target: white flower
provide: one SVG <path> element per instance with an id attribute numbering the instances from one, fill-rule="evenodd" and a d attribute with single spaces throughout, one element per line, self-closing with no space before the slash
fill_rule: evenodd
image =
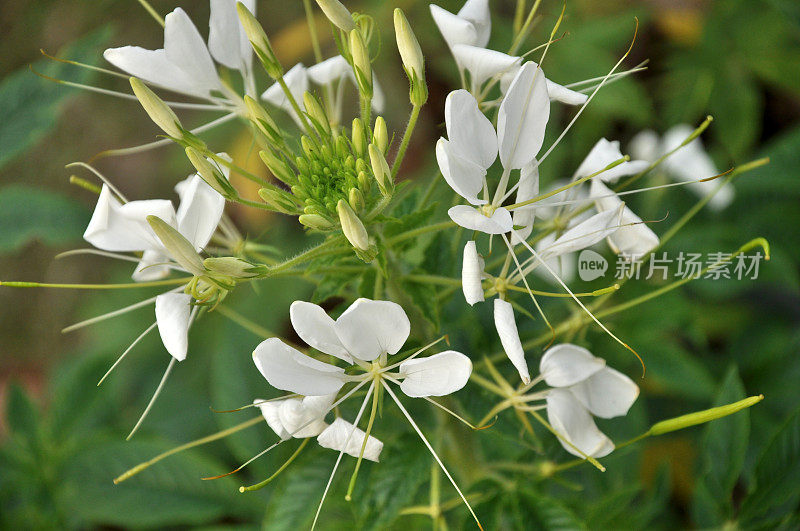
<path id="1" fill-rule="evenodd" d="M 606 366 L 605 360 L 594 356 L 587 349 L 571 344 L 560 344 L 549 349 L 540 360 L 540 375 L 552 389 L 547 392 L 547 411 L 550 424 L 565 440 L 559 439 L 563 447 L 571 454 L 582 457 L 581 453 L 596 458 L 608 455 L 614 448 L 613 442 L 599 430 L 593 420 L 592 415 L 603 418 L 612 418 L 626 415 L 639 393 L 639 388 L 632 380 L 623 374 Z"/>
<path id="2" fill-rule="evenodd" d="M 321 352 L 337 357 L 349 363 L 355 362 L 365 367 L 383 356 L 396 354 L 404 344 L 410 332 L 410 324 L 404 310 L 395 303 L 388 301 L 375 301 L 361 298 L 357 300 L 335 321 L 326 315 L 322 307 L 298 300 L 292 304 L 290 313 L 293 326 L 300 337 L 307 343 Z M 254 363 L 267 381 L 275 388 L 308 396 L 323 395 L 338 392 L 347 381 L 356 381 L 340 367 L 316 360 L 285 344 L 276 337 L 264 341 L 253 352 Z M 394 375 L 401 384 L 401 389 L 410 396 L 439 396 L 452 393 L 465 385 L 471 372 L 471 361 L 463 354 L 447 351 L 419 360 L 408 359 L 399 365 L 399 372 Z M 358 378 L 363 382 L 373 378 L 375 374 L 367 372 Z"/>
<path id="3" fill-rule="evenodd" d="M 612 163 L 622 158 L 619 141 L 609 141 L 602 137 L 593 147 L 576 171 L 573 177 L 575 179 L 586 177 L 600 171 Z M 597 175 L 597 179 L 610 183 L 616 182 L 620 177 L 634 175 L 644 171 L 651 163 L 646 160 L 632 160 L 620 163 L 616 166 Z"/>
<path id="4" fill-rule="evenodd" d="M 587 102 L 588 96 L 582 93 L 574 91 L 562 85 L 556 83 L 547 78 L 546 84 L 549 97 L 551 101 L 556 101 L 570 105 L 581 105 Z M 521 64 L 521 57 L 519 62 L 504 73 L 500 78 L 500 89 L 502 93 L 505 93 L 513 80 Z M 537 62 L 531 61 L 527 61 L 537 66 Z"/>
<path id="5" fill-rule="evenodd" d="M 669 176 L 680 182 L 689 182 L 688 188 L 703 198 L 719 186 L 717 181 L 691 182 L 717 175 L 719 172 L 713 161 L 704 148 L 699 136 L 665 159 L 661 166 Z M 643 131 L 634 137 L 630 144 L 631 153 L 640 158 L 653 162 L 663 155 L 679 147 L 693 132 L 694 128 L 686 124 L 679 124 L 668 130 L 660 140 L 655 132 L 649 130 Z M 721 188 L 709 202 L 709 208 L 718 211 L 724 209 L 733 201 L 735 193 L 733 186 L 729 182 Z"/>
<path id="6" fill-rule="evenodd" d="M 457 14 L 451 13 L 434 4 L 430 5 L 431 13 L 438 28 L 450 48 L 460 44 L 464 44 L 481 47 L 485 47 L 488 43 L 491 32 L 491 21 L 488 0 L 468 0 Z"/>
<path id="7" fill-rule="evenodd" d="M 592 179 L 590 195 L 595 201 L 596 208 L 601 212 L 617 211 L 622 207 L 622 212 L 619 229 L 608 237 L 609 244 L 613 251 L 628 259 L 634 259 L 639 258 L 656 248 L 659 243 L 659 238 L 637 215 L 632 212 L 618 196 L 598 179 Z"/>

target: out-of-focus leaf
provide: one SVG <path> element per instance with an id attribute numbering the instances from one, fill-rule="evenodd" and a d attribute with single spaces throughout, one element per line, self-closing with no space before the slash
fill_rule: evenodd
<path id="1" fill-rule="evenodd" d="M 12 384 L 8 391 L 6 411 L 6 418 L 11 431 L 30 438 L 37 430 L 38 413 L 34 405 L 21 386 L 17 384 Z"/>
<path id="2" fill-rule="evenodd" d="M 551 531 L 561 531 L 586 529 L 586 527 L 576 515 L 569 509 L 556 499 L 532 492 L 523 488 L 521 491 L 521 499 L 527 506 L 526 508 L 534 514 L 536 519 L 536 524 L 535 528 Z"/>
<path id="3" fill-rule="evenodd" d="M 89 214 L 83 206 L 73 200 L 45 190 L 19 185 L 12 185 L 0 189 L 0 253 L 14 252 L 33 239 L 38 239 L 49 245 L 62 245 L 79 239 L 89 219 Z"/>
<path id="4" fill-rule="evenodd" d="M 23 68 L 4 79 L 0 85 L 0 107 L 3 111 L 3 118 L 0 122 L 0 168 L 43 137 L 55 124 L 61 107 L 69 95 L 74 93 L 75 89 L 39 78 L 27 68 Z M 109 38 L 111 32 L 109 27 L 104 27 L 91 33 L 62 50 L 59 56 L 72 60 L 93 65 L 99 59 L 102 46 Z M 92 72 L 79 67 L 46 60 L 41 60 L 32 67 L 37 71 L 51 77 L 84 84 L 90 81 Z"/>
<path id="5" fill-rule="evenodd" d="M 779 429 L 771 441 L 764 449 L 754 471 L 754 484 L 742 504 L 739 520 L 743 527 L 751 527 L 760 522 L 764 526 L 772 517 L 774 520 L 773 510 L 783 506 L 795 506 L 800 498 L 800 410 L 796 410 Z"/>
<path id="6" fill-rule="evenodd" d="M 284 476 L 283 480 L 275 490 L 266 511 L 262 529 L 272 531 L 292 530 L 309 528 L 323 493 L 333 465 L 333 458 L 319 459 L 312 462 L 304 461 Z M 330 492 L 327 502 L 331 502 Z"/>
<path id="7" fill-rule="evenodd" d="M 706 528 L 719 526 L 733 515 L 732 492 L 741 472 L 749 440 L 749 411 L 745 410 L 725 418 L 709 423 L 705 428 L 701 448 L 702 472 L 696 485 L 693 507 L 694 520 L 699 527 Z M 716 407 L 731 403 L 745 398 L 745 391 L 736 367 L 731 367 L 722 382 L 712 406 Z"/>

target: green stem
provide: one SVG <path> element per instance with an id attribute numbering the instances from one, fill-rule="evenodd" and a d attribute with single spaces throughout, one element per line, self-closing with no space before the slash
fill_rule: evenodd
<path id="1" fill-rule="evenodd" d="M 338 245 L 344 240 L 343 236 L 338 236 L 327 240 L 316 246 L 270 268 L 267 276 L 287 270 L 294 266 L 309 260 L 317 256 L 342 251 L 350 251 L 349 247 L 341 249 L 329 249 L 330 247 Z"/>
<path id="2" fill-rule="evenodd" d="M 413 105 L 408 124 L 406 128 L 396 157 L 392 167 L 391 173 L 393 181 L 398 173 L 403 160 L 420 113 L 421 106 Z"/>
<path id="3" fill-rule="evenodd" d="M 391 238 L 386 241 L 387 245 L 391 246 L 391 245 L 431 232 L 442 230 L 457 226 L 454 222 L 450 220 L 422 227 L 405 232 Z"/>
<path id="4" fill-rule="evenodd" d="M 95 289 L 99 290 L 118 289 L 130 289 L 148 287 L 153 287 L 168 286 L 187 283 L 193 277 L 184 277 L 159 281 L 136 283 L 112 284 L 68 284 L 46 283 L 31 282 L 11 281 L 0 281 L 0 286 L 19 288 L 50 288 L 73 289 Z"/>
<path id="5" fill-rule="evenodd" d="M 309 125 L 305 115 L 299 106 L 299 105 L 285 81 L 282 75 L 277 81 L 281 87 L 287 99 L 303 125 L 304 128 L 307 133 L 311 134 L 313 130 Z"/>
<path id="6" fill-rule="evenodd" d="M 276 337 L 276 334 L 259 325 L 253 321 L 232 309 L 226 306 L 220 305 L 216 309 L 220 314 L 228 318 L 235 323 L 259 337 L 264 339 L 272 337 Z"/>
<path id="7" fill-rule="evenodd" d="M 242 493 L 249 491 L 253 491 L 261 489 L 272 481 L 292 463 L 305 447 L 308 443 L 310 439 L 309 438 L 305 438 L 298 448 L 280 468 L 272 475 L 263 481 L 257 484 L 249 486 L 240 486 L 239 491 Z"/>

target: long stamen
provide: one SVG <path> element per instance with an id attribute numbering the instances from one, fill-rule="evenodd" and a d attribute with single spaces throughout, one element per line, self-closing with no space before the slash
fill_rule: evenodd
<path id="1" fill-rule="evenodd" d="M 375 383 L 373 379 L 365 398 L 353 423 L 353 427 L 347 437 L 342 446 L 342 450 L 340 451 L 328 481 L 322 497 L 317 509 L 312 525 L 312 531 L 315 527 L 319 517 L 320 513 L 336 472 L 343 456 L 344 450 L 349 443 L 365 410 L 367 403 L 375 389 Z"/>
<path id="2" fill-rule="evenodd" d="M 231 475 L 241 470 L 254 461 L 267 453 L 288 439 L 281 439 L 268 447 L 251 458 L 235 469 L 231 471 L 217 476 L 209 477 L 204 477 L 200 479 L 205 480 L 203 481 L 220 479 L 227 476 Z"/>
<path id="3" fill-rule="evenodd" d="M 377 411 L 381 393 L 380 394 L 381 389 L 378 388 L 373 396 L 371 412 L 368 421 L 367 427 L 353 474 L 352 473 L 347 492 L 345 497 L 346 501 L 351 501 L 352 490 L 353 491 L 363 458 L 364 453 L 371 433 Z"/>
<path id="4" fill-rule="evenodd" d="M 100 179 L 104 183 L 125 203 L 129 202 L 127 198 L 122 194 L 120 190 L 114 186 L 112 182 L 96 169 L 90 165 L 86 163 L 82 162 L 76 162 L 65 165 L 65 168 L 79 167 L 87 169 Z"/>
<path id="5" fill-rule="evenodd" d="M 19 288 L 46 288 L 69 289 L 102 290 L 125 289 L 131 289 L 147 287 L 155 287 L 168 286 L 178 284 L 186 284 L 192 277 L 184 277 L 159 281 L 136 283 L 104 284 L 70 284 L 46 283 L 19 281 L 0 281 L 0 286 Z"/>
<path id="6" fill-rule="evenodd" d="M 120 309 L 116 310 L 85 320 L 62 329 L 62 333 L 66 333 L 118 316 L 148 305 L 154 303 L 157 297 L 151 297 L 151 298 L 144 300 Z M 182 290 L 184 286 L 180 286 L 166 293 L 173 293 Z"/>
<path id="7" fill-rule="evenodd" d="M 271 482 L 292 463 L 307 445 L 310 439 L 306 437 L 297 449 L 282 466 L 278 468 L 278 470 L 265 480 L 256 484 L 248 486 L 240 486 L 238 491 L 243 492 L 259 490 Z"/>
<path id="8" fill-rule="evenodd" d="M 381 373 L 386 372 L 397 367 L 401 364 L 414 358 L 428 349 L 434 346 L 438 343 L 442 341 L 447 339 L 447 335 L 444 335 L 436 340 L 421 348 L 414 352 L 413 354 L 406 358 L 389 366 L 382 368 Z"/>
<path id="9" fill-rule="evenodd" d="M 98 388 L 103 382 L 126 356 L 143 338 L 157 326 L 155 322 L 142 332 L 117 359 L 98 382 L 97 384 Z"/>
<path id="10" fill-rule="evenodd" d="M 170 362 L 159 384 L 144 411 L 134 427 L 126 438 L 129 441 L 136 432 L 148 414 L 156 400 L 162 391 L 168 377 L 177 361 L 177 359 L 173 357 Z"/>
<path id="11" fill-rule="evenodd" d="M 385 381 L 380 382 L 397 405 L 432 455 L 459 495 L 470 512 L 477 524 L 480 530 L 484 530 L 477 516 L 455 481 L 446 468 L 437 454 L 411 416 Z"/>
<path id="12" fill-rule="evenodd" d="M 100 256 L 137 263 L 141 261 L 140 258 L 123 254 L 87 248 L 88 249 L 76 249 L 60 253 L 53 258 L 56 260 L 72 256 L 87 254 L 97 255 Z"/>

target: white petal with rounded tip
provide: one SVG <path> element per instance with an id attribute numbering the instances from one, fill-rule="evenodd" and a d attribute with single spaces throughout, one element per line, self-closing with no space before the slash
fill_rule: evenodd
<path id="1" fill-rule="evenodd" d="M 470 161 L 485 170 L 489 168 L 494 162 L 498 153 L 496 132 L 491 122 L 479 109 L 478 104 L 473 95 L 465 90 L 461 89 L 452 92 L 447 96 L 445 104 L 445 121 L 450 146 L 459 156 Z"/>
<path id="2" fill-rule="evenodd" d="M 457 13 L 458 17 L 465 19 L 472 23 L 475 28 L 476 34 L 476 39 L 474 45 L 484 47 L 488 44 L 491 32 L 491 20 L 489 6 L 489 0 L 467 0 L 464 5 Z"/>
<path id="3" fill-rule="evenodd" d="M 278 412 L 281 423 L 285 430 L 295 438 L 301 438 L 314 437 L 320 434 L 327 426 L 327 425 L 317 412 L 308 409 L 304 407 L 303 400 L 299 398 L 290 398 L 282 401 Z"/>
<path id="4" fill-rule="evenodd" d="M 539 193 L 539 177 L 538 162 L 535 158 L 532 162 L 522 168 L 520 175 L 520 179 L 516 194 L 516 198 L 515 203 L 520 203 L 535 198 Z M 532 207 L 528 208 L 519 208 L 514 210 L 512 216 L 514 226 L 517 227 L 511 237 L 511 242 L 514 246 L 519 243 L 530 235 L 532 231 L 535 218 L 535 213 L 536 209 Z"/>
<path id="5" fill-rule="evenodd" d="M 337 392 L 344 384 L 344 369 L 316 360 L 283 343 L 277 338 L 270 338 L 258 345 L 253 353 L 253 357 L 255 365 L 271 386 L 280 389 L 304 395 L 326 395 Z"/>
<path id="6" fill-rule="evenodd" d="M 140 261 L 132 275 L 133 280 L 139 282 L 144 282 L 157 280 L 167 277 L 170 271 L 170 267 L 166 264 L 171 261 L 165 254 L 159 251 L 149 250 L 145 250 Z"/>
<path id="7" fill-rule="evenodd" d="M 621 204 L 616 211 L 610 210 L 593 215 L 584 221 L 566 231 L 543 251 L 540 257 L 544 260 L 569 253 L 591 246 L 605 238 L 614 236 L 619 229 L 622 212 Z"/>
<path id="8" fill-rule="evenodd" d="M 472 369 L 472 361 L 462 353 L 450 350 L 424 358 L 416 358 L 402 363 L 399 367 L 400 378 L 404 378 L 400 386 L 401 390 L 407 395 L 411 397 L 442 396 L 450 394 L 463 388 L 469 379 Z"/>
<path id="9" fill-rule="evenodd" d="M 147 216 L 152 215 L 159 217 L 169 223 L 175 223 L 175 212 L 172 203 L 166 200 L 154 200 L 134 201 L 123 204 L 115 197 L 107 185 L 103 185 L 95 210 L 84 234 L 84 239 L 99 249 L 110 251 L 128 251 L 163 250 L 163 246 L 151 229 L 147 221 Z"/>
<path id="10" fill-rule="evenodd" d="M 629 377 L 609 367 L 605 367 L 586 379 L 572 386 L 570 390 L 575 396 L 593 415 L 603 418 L 611 418 L 626 415 L 639 394 L 639 388 Z"/>
<path id="11" fill-rule="evenodd" d="M 540 374 L 548 385 L 552 387 L 568 387 L 585 380 L 605 367 L 606 363 L 604 359 L 594 356 L 585 348 L 568 343 L 564 343 L 549 348 L 542 357 L 540 361 Z"/>
<path id="12" fill-rule="evenodd" d="M 659 237 L 635 214 L 607 187 L 600 180 L 592 179 L 590 195 L 595 198 L 595 205 L 600 212 L 623 209 L 620 223 L 621 227 L 608 237 L 609 244 L 615 252 L 627 258 L 641 257 L 659 245 Z"/>
<path id="13" fill-rule="evenodd" d="M 351 356 L 364 361 L 371 361 L 378 358 L 383 353 L 394 354 L 398 352 L 406 342 L 410 332 L 410 323 L 406 314 L 401 306 L 391 301 L 376 301 L 363 298 L 358 298 L 336 321 L 335 326 L 336 334 Z"/>
<path id="14" fill-rule="evenodd" d="M 451 142 L 441 137 L 436 146 L 436 157 L 441 172 L 446 181 L 454 191 L 476 206 L 487 202 L 478 198 L 477 194 L 482 191 L 486 173 L 485 169 L 459 155 L 454 149 Z"/>
<path id="15" fill-rule="evenodd" d="M 318 443 L 323 447 L 342 452 L 356 458 L 360 455 L 366 433 L 352 424 L 339 417 L 320 434 L 317 438 Z M 363 458 L 377 463 L 384 444 L 376 438 L 370 435 L 367 440 L 364 450 Z"/>
<path id="16" fill-rule="evenodd" d="M 572 105 L 583 105 L 588 99 L 588 95 L 571 90 L 548 79 L 547 84 L 548 94 L 551 101 L 558 101 L 565 104 Z"/>
<path id="17" fill-rule="evenodd" d="M 574 177 L 579 178 L 585 177 L 600 171 L 611 163 L 623 158 L 618 141 L 609 141 L 602 137 L 593 147 L 576 171 Z M 634 175 L 644 170 L 649 166 L 649 162 L 642 160 L 633 160 L 624 162 L 599 174 L 596 178 L 605 182 L 614 182 L 623 176 Z"/>
<path id="18" fill-rule="evenodd" d="M 430 7 L 431 14 L 444 39 L 450 48 L 459 44 L 477 45 L 478 41 L 477 29 L 473 23 L 458 16 L 437 6 L 432 4 Z"/>
<path id="19" fill-rule="evenodd" d="M 513 227 L 513 223 L 511 215 L 509 211 L 502 207 L 495 210 L 491 217 L 487 217 L 477 209 L 466 205 L 458 205 L 448 209 L 448 214 L 455 223 L 470 230 L 476 230 L 488 234 L 504 234 L 510 231 Z"/>
<path id="20" fill-rule="evenodd" d="M 187 185 L 183 190 L 181 201 L 176 214 L 178 231 L 199 251 L 207 244 L 215 232 L 223 214 L 226 199 L 218 192 L 212 188 L 198 175 L 190 177 Z"/>
<path id="21" fill-rule="evenodd" d="M 169 62 L 183 70 L 193 83 L 209 92 L 222 87 L 221 82 L 208 49 L 198 30 L 186 13 L 181 8 L 177 8 L 165 16 L 164 39 L 164 48 L 166 56 Z"/>
<path id="22" fill-rule="evenodd" d="M 253 402 L 260 410 L 269 427 L 283 440 L 290 438 L 290 434 L 284 427 L 280 419 L 279 411 L 284 400 L 276 400 L 268 401 L 261 399 L 257 399 Z"/>
<path id="23" fill-rule="evenodd" d="M 519 373 L 523 383 L 526 384 L 530 382 L 530 375 L 514 317 L 513 308 L 511 304 L 499 298 L 494 298 L 494 317 L 495 325 L 503 347 L 506 354 Z"/>
<path id="24" fill-rule="evenodd" d="M 210 10 L 208 48 L 211 54 L 216 61 L 232 69 L 238 69 L 244 72 L 248 70 L 252 60 L 252 48 L 240 22 L 236 8 L 237 0 L 210 0 Z M 243 0 L 242 2 L 249 11 L 255 15 L 256 4 L 255 0 Z"/>
<path id="25" fill-rule="evenodd" d="M 169 61 L 163 49 L 149 50 L 136 46 L 127 46 L 105 50 L 103 56 L 111 64 L 133 76 L 157 86 L 180 93 L 203 97 L 208 97 L 208 91 L 202 87 L 196 86 L 188 75 Z"/>
<path id="26" fill-rule="evenodd" d="M 550 104 L 544 74 L 534 63 L 528 62 L 523 65 L 512 82 L 500 106 L 497 129 L 500 159 L 505 169 L 521 169 L 535 158 L 541 148 L 550 111 Z"/>
<path id="27" fill-rule="evenodd" d="M 552 389 L 547 395 L 547 407 L 548 419 L 552 427 L 576 447 L 587 455 L 597 458 L 604 457 L 613 451 L 614 445 L 612 441 L 598 429 L 590 414 L 578 401 L 571 392 L 565 389 Z M 583 457 L 576 450 L 559 438 L 559 440 L 566 451 L 578 457 Z"/>
<path id="28" fill-rule="evenodd" d="M 290 308 L 290 317 L 293 327 L 300 338 L 310 346 L 324 353 L 332 355 L 349 363 L 353 361 L 336 334 L 335 327 L 335 322 L 319 305 L 303 301 L 294 301 Z"/>
<path id="29" fill-rule="evenodd" d="M 470 83 L 473 91 L 477 91 L 488 79 L 514 70 L 521 62 L 520 58 L 496 51 L 465 44 L 459 44 L 452 47 L 453 54 L 458 64 L 470 73 Z"/>
<path id="30" fill-rule="evenodd" d="M 182 361 L 187 357 L 188 343 L 188 333 L 190 321 L 191 308 L 190 304 L 192 299 L 190 295 L 182 293 L 166 293 L 156 297 L 155 304 L 155 311 L 157 326 L 163 343 L 167 351 L 178 361 Z"/>
<path id="31" fill-rule="evenodd" d="M 352 72 L 352 69 L 343 56 L 337 55 L 307 68 L 307 73 L 310 79 L 315 83 L 324 86 L 341 80 Z"/>
<path id="32" fill-rule="evenodd" d="M 467 303 L 471 305 L 485 300 L 484 291 L 481 284 L 481 280 L 484 272 L 484 261 L 477 251 L 475 241 L 470 240 L 466 243 L 463 254 L 462 271 L 462 289 Z"/>

